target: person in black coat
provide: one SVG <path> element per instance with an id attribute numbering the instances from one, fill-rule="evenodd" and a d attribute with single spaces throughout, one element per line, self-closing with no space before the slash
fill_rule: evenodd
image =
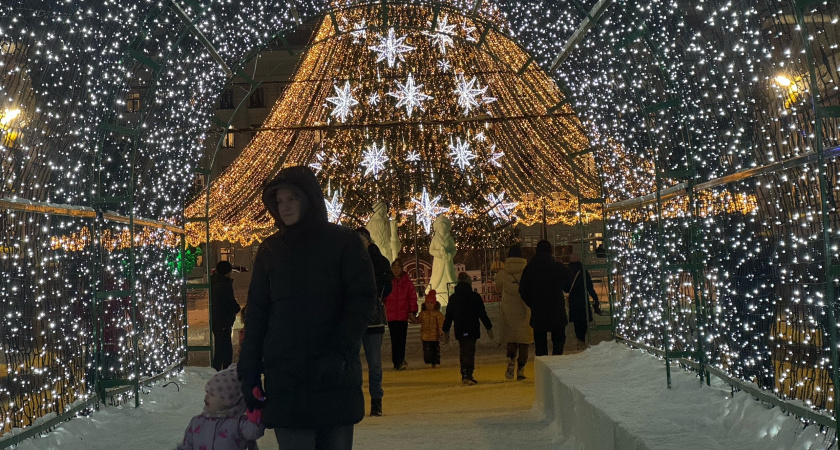
<path id="1" fill-rule="evenodd" d="M 263 190 L 262 199 L 279 230 L 262 242 L 256 256 L 248 297 L 243 344 L 237 369 L 245 401 L 249 409 L 262 408 L 262 422 L 269 428 L 274 428 L 280 448 L 352 448 L 353 426 L 362 420 L 365 413 L 360 355 L 361 339 L 371 320 L 378 295 L 370 257 L 356 233 L 349 229 L 329 223 L 323 194 L 316 177 L 309 167 L 298 166 L 284 169 Z M 264 389 L 261 393 L 260 372 L 264 373 Z"/>
<path id="2" fill-rule="evenodd" d="M 524 302 L 531 310 L 530 324 L 534 331 L 535 352 L 536 356 L 548 355 L 547 334 L 551 333 L 552 355 L 562 355 L 566 339 L 565 328 L 568 322 L 565 305 L 564 291 L 568 285 L 567 274 L 562 266 L 553 259 L 551 243 L 543 239 L 537 245 L 536 254 L 524 269 L 520 281 L 519 293 Z"/>
<path id="3" fill-rule="evenodd" d="M 393 276 L 388 259 L 384 257 L 377 245 L 372 243 L 369 232 L 365 227 L 360 227 L 356 229 L 364 245 L 368 250 L 373 266 L 378 296 L 373 317 L 362 339 L 362 343 L 369 371 L 369 392 L 371 399 L 370 416 L 382 416 L 382 400 L 384 393 L 382 386 L 383 373 L 381 357 L 381 348 L 386 323 L 387 324 L 383 300 L 391 291 L 391 281 Z"/>
<path id="4" fill-rule="evenodd" d="M 233 350 L 231 338 L 232 328 L 240 308 L 234 296 L 233 281 L 230 277 L 232 266 L 228 261 L 221 261 L 217 264 L 216 271 L 211 277 L 212 329 L 214 341 L 214 354 L 212 366 L 217 372 L 225 369 L 232 364 Z"/>
<path id="5" fill-rule="evenodd" d="M 454 321 L 455 336 L 459 343 L 462 383 L 474 386 L 477 382 L 473 377 L 475 362 L 476 341 L 481 337 L 479 321 L 483 323 L 490 338 L 493 339 L 492 324 L 488 316 L 481 296 L 472 290 L 472 280 L 468 273 L 462 272 L 458 275 L 458 283 L 449 299 L 443 325 L 443 343 L 449 343 L 449 331 Z"/>
<path id="6" fill-rule="evenodd" d="M 586 336 L 588 328 L 588 323 L 593 320 L 593 314 L 586 297 L 587 291 L 592 301 L 596 303 L 599 301 L 590 274 L 582 265 L 580 255 L 576 253 L 572 253 L 569 258 L 570 261 L 567 280 L 569 284 L 564 289 L 569 295 L 569 320 L 574 323 L 575 330 L 575 334 L 578 340 L 578 349 L 582 349 L 586 347 Z"/>

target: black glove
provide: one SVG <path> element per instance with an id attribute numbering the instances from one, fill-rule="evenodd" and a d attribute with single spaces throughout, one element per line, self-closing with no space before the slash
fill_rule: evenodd
<path id="1" fill-rule="evenodd" d="M 330 386 L 338 384 L 343 378 L 347 368 L 347 362 L 342 356 L 336 353 L 330 353 L 315 360 L 315 370 L 314 377 L 316 382 L 322 386 Z"/>
<path id="2" fill-rule="evenodd" d="M 247 380 L 243 380 L 241 384 L 241 388 L 243 396 L 247 409 L 251 410 L 262 409 L 265 403 L 264 400 L 257 398 L 254 393 L 255 388 L 259 390 L 258 392 L 262 394 L 261 397 L 264 399 L 265 395 L 258 375 L 255 379 Z"/>

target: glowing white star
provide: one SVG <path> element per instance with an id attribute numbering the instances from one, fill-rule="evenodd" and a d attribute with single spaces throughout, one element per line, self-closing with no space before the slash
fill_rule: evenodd
<path id="1" fill-rule="evenodd" d="M 487 194 L 486 199 L 490 207 L 490 208 L 487 212 L 488 215 L 494 218 L 496 223 L 510 221 L 516 216 L 512 213 L 518 205 L 518 202 L 505 201 L 505 192 L 503 191 L 497 196 L 492 193 Z"/>
<path id="2" fill-rule="evenodd" d="M 377 63 L 387 59 L 389 68 L 392 68 L 398 57 L 401 62 L 405 61 L 403 54 L 414 50 L 415 47 L 407 45 L 404 42 L 407 36 L 396 38 L 394 28 L 390 28 L 388 32 L 387 38 L 380 36 L 380 44 L 376 46 L 370 46 L 369 49 L 377 53 L 378 56 L 376 62 Z"/>
<path id="3" fill-rule="evenodd" d="M 405 106 L 407 114 L 411 118 L 414 108 L 425 111 L 422 105 L 422 101 L 434 98 L 422 92 L 423 84 L 415 85 L 415 80 L 410 72 L 405 85 L 396 80 L 397 92 L 389 92 L 387 95 L 398 99 L 397 108 Z"/>
<path id="4" fill-rule="evenodd" d="M 364 175 L 366 176 L 373 172 L 374 177 L 378 179 L 379 172 L 385 169 L 384 163 L 389 159 L 385 154 L 386 147 L 384 141 L 382 147 L 378 147 L 375 141 L 371 146 L 366 149 L 363 154 L 363 160 L 361 164 L 365 169 Z"/>
<path id="5" fill-rule="evenodd" d="M 460 136 L 454 144 L 450 138 L 449 150 L 450 150 L 449 156 L 453 159 L 453 165 L 459 167 L 459 169 L 463 170 L 467 167 L 471 166 L 471 161 L 476 158 L 477 155 L 471 150 L 469 142 L 465 140 L 462 142 Z"/>
<path id="6" fill-rule="evenodd" d="M 366 26 L 367 28 L 366 22 L 364 18 L 362 18 L 361 22 L 355 24 L 354 29 L 355 30 L 350 33 L 353 38 L 353 43 L 359 44 L 362 39 L 366 38 Z"/>
<path id="7" fill-rule="evenodd" d="M 496 146 L 497 145 L 493 144 L 490 149 L 491 154 L 488 159 L 488 163 L 493 165 L 499 168 L 503 167 L 500 161 L 499 163 L 499 159 L 504 156 L 504 152 L 496 152 Z"/>
<path id="8" fill-rule="evenodd" d="M 465 40 L 469 42 L 474 42 L 472 43 L 478 42 L 476 38 L 472 36 L 473 31 L 474 33 L 477 27 L 468 27 L 467 25 L 466 18 L 462 24 L 462 28 L 465 34 Z"/>
<path id="9" fill-rule="evenodd" d="M 437 206 L 442 196 L 438 195 L 434 199 L 430 199 L 429 195 L 425 187 L 424 187 L 420 198 L 412 198 L 412 202 L 417 208 L 417 221 L 422 224 L 427 234 L 429 234 L 431 230 L 431 226 L 437 216 L 448 211 L 450 209 Z M 414 211 L 406 211 L 406 213 L 410 214 Z"/>
<path id="10" fill-rule="evenodd" d="M 442 19 L 437 24 L 437 28 L 432 32 L 423 31 L 423 34 L 432 38 L 432 44 L 438 46 L 442 54 L 445 55 L 447 46 L 453 47 L 453 41 L 454 31 L 457 25 L 457 24 L 448 25 L 448 15 L 444 15 Z M 432 24 L 431 22 L 426 22 L 431 29 Z"/>
<path id="11" fill-rule="evenodd" d="M 485 142 L 486 140 L 486 136 L 484 132 L 482 131 L 478 133 L 475 136 L 476 141 L 481 142 Z"/>
<path id="12" fill-rule="evenodd" d="M 343 204 L 339 199 L 339 195 L 338 191 L 335 191 L 332 196 L 331 200 L 324 199 L 326 205 L 328 216 L 329 221 L 336 224 L 340 223 L 340 219 L 342 214 Z"/>
<path id="13" fill-rule="evenodd" d="M 437 62 L 437 66 L 439 70 L 445 73 L 448 73 L 451 69 L 451 65 L 448 59 L 442 59 Z"/>
<path id="14" fill-rule="evenodd" d="M 420 160 L 420 153 L 414 150 L 411 151 L 410 150 L 406 157 L 406 162 L 419 162 Z"/>
<path id="15" fill-rule="evenodd" d="M 315 170 L 316 174 L 320 172 L 322 170 L 324 161 L 325 159 L 325 154 L 323 151 L 319 152 L 315 155 L 316 160 L 308 165 L 310 167 Z"/>
<path id="16" fill-rule="evenodd" d="M 373 92 L 368 98 L 368 104 L 372 106 L 377 106 L 380 101 L 380 96 L 377 92 Z"/>
<path id="17" fill-rule="evenodd" d="M 334 85 L 334 88 L 337 96 L 333 97 L 327 97 L 327 101 L 336 105 L 331 114 L 331 116 L 338 117 L 343 122 L 345 122 L 348 115 L 351 117 L 353 116 L 351 109 L 354 106 L 358 105 L 359 103 L 352 95 L 352 90 L 349 81 L 346 81 L 344 87 L 341 89 Z"/>
<path id="18" fill-rule="evenodd" d="M 474 75 L 470 81 L 466 81 L 465 77 L 461 74 L 458 74 L 456 78 L 457 87 L 454 92 L 458 97 L 458 105 L 463 108 L 464 115 L 468 115 L 472 108 L 478 108 L 482 102 L 477 98 L 486 93 L 488 87 L 486 86 L 482 88 L 477 84 L 477 79 Z"/>
<path id="19" fill-rule="evenodd" d="M 466 203 L 459 206 L 463 212 L 463 215 L 467 216 L 472 214 L 473 213 L 473 209 L 472 205 Z"/>

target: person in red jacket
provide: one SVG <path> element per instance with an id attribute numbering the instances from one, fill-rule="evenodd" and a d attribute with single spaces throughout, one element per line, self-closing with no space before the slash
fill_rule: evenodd
<path id="1" fill-rule="evenodd" d="M 408 320 L 414 321 L 418 310 L 416 290 L 408 274 L 404 272 L 401 261 L 397 258 L 390 266 L 394 275 L 391 292 L 384 300 L 392 349 L 392 360 L 395 370 L 404 370 L 408 367 L 405 358 Z"/>

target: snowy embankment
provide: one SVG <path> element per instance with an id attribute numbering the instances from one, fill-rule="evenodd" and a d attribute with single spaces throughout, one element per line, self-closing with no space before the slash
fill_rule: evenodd
<path id="1" fill-rule="evenodd" d="M 536 411 L 543 411 L 550 427 L 584 448 L 613 449 L 821 449 L 831 446 L 830 438 L 820 433 L 818 426 L 804 427 L 798 419 L 775 408 L 769 408 L 743 391 L 732 396 L 729 386 L 713 377 L 711 387 L 701 384 L 696 374 L 672 365 L 672 389 L 666 389 L 665 362 L 651 355 L 615 342 L 604 342 L 579 354 L 557 357 L 538 358 L 535 365 L 536 381 Z"/>

